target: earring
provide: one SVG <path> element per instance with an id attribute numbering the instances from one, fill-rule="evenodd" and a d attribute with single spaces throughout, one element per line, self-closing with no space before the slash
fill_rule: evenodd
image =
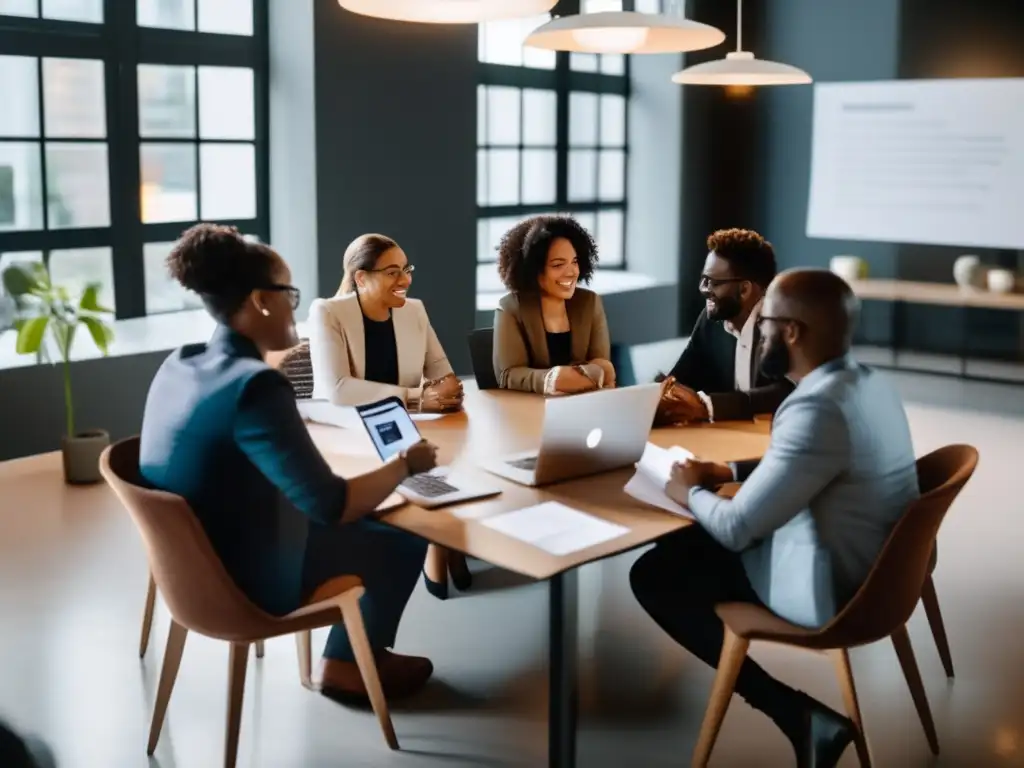
<path id="1" fill-rule="evenodd" d="M 264 308 L 261 311 L 263 316 L 268 316 L 270 315 L 270 311 L 268 309 Z"/>

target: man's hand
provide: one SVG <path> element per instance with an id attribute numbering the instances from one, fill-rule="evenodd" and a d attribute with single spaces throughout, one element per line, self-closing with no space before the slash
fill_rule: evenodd
<path id="1" fill-rule="evenodd" d="M 673 377 L 668 377 L 663 381 L 662 397 L 657 411 L 656 424 L 673 424 L 706 420 L 710 417 L 703 401 L 695 391 L 676 382 Z"/>
<path id="2" fill-rule="evenodd" d="M 666 486 L 666 493 L 678 503 L 686 505 L 691 488 L 698 487 L 711 489 L 733 481 L 733 472 L 727 465 L 710 462 L 703 462 L 693 459 L 689 459 L 683 462 L 674 464 L 669 481 Z"/>

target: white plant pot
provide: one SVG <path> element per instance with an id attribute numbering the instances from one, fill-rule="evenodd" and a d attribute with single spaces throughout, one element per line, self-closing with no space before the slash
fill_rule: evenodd
<path id="1" fill-rule="evenodd" d="M 1016 275 L 1013 271 L 1006 269 L 992 269 L 987 272 L 987 287 L 990 292 L 1003 294 L 1012 293 L 1016 286 Z"/>
<path id="2" fill-rule="evenodd" d="M 982 266 L 980 258 L 975 255 L 964 255 L 957 258 L 954 264 L 953 273 L 956 284 L 962 288 L 983 288 L 985 283 L 985 271 Z"/>
<path id="3" fill-rule="evenodd" d="M 91 430 L 79 433 L 72 437 L 63 436 L 62 443 L 63 469 L 66 483 L 75 485 L 96 483 L 102 480 L 99 468 L 99 459 L 104 449 L 110 445 L 110 436 L 105 430 Z"/>

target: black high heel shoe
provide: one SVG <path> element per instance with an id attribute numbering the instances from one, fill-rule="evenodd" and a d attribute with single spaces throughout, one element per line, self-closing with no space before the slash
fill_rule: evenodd
<path id="1" fill-rule="evenodd" d="M 440 600 L 447 600 L 449 595 L 449 588 L 447 574 L 444 582 L 436 582 L 430 579 L 424 569 L 423 574 L 423 580 L 428 593 Z"/>
<path id="2" fill-rule="evenodd" d="M 454 553 L 449 553 L 448 564 L 448 572 L 452 582 L 458 591 L 468 591 L 472 585 L 472 574 L 468 567 L 465 555 Z"/>

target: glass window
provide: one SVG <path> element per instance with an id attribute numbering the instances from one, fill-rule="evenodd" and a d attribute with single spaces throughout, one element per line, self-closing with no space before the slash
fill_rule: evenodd
<path id="1" fill-rule="evenodd" d="M 0 142 L 0 231 L 37 230 L 43 228 L 43 190 L 40 145 L 36 143 L 22 142 Z"/>
<path id="2" fill-rule="evenodd" d="M 626 100 L 623 96 L 606 94 L 601 96 L 600 133 L 600 144 L 605 147 L 624 147 L 626 142 Z"/>
<path id="3" fill-rule="evenodd" d="M 195 8 L 195 0 L 137 0 L 137 16 L 139 25 L 146 27 L 192 30 L 196 29 Z"/>
<path id="4" fill-rule="evenodd" d="M 570 150 L 569 154 L 568 183 L 568 197 L 571 202 L 594 201 L 597 196 L 597 153 L 593 150 Z"/>
<path id="5" fill-rule="evenodd" d="M 0 83 L 3 83 L 3 97 L 4 107 L 0 112 L 0 137 L 38 137 L 40 133 L 38 99 L 38 60 L 32 57 L 10 56 L 0 56 Z"/>
<path id="6" fill-rule="evenodd" d="M 174 245 L 173 241 L 172 242 L 146 243 L 143 247 L 143 256 L 145 276 L 146 304 L 148 314 L 163 313 L 202 308 L 202 301 L 197 295 L 182 288 L 176 281 L 171 278 L 167 270 L 166 260 Z"/>
<path id="7" fill-rule="evenodd" d="M 46 58 L 43 62 L 43 88 L 45 135 L 50 138 L 104 138 L 106 134 L 106 110 L 104 76 L 104 65 L 102 61 L 83 59 Z"/>
<path id="8" fill-rule="evenodd" d="M 599 249 L 600 265 L 607 267 L 621 266 L 624 262 L 624 213 L 620 210 L 603 210 L 597 213 L 597 228 L 596 235 Z"/>
<path id="9" fill-rule="evenodd" d="M 523 144 L 529 146 L 555 146 L 557 142 L 557 95 L 555 91 L 535 89 L 523 89 Z"/>
<path id="10" fill-rule="evenodd" d="M 611 75 L 625 75 L 626 69 L 624 54 L 605 54 L 601 56 L 600 67 L 601 73 Z"/>
<path id="11" fill-rule="evenodd" d="M 556 62 L 556 53 L 552 51 L 524 48 L 523 43 L 530 33 L 550 19 L 550 15 L 522 19 L 513 19 L 488 22 L 478 25 L 478 60 L 485 63 L 554 70 Z"/>
<path id="12" fill-rule="evenodd" d="M 487 200 L 487 204 L 494 205 L 513 205 L 519 203 L 520 167 L 520 150 L 504 149 L 494 149 L 486 152 Z"/>
<path id="13" fill-rule="evenodd" d="M 253 139 L 255 135 L 254 104 L 254 77 L 251 68 L 199 67 L 199 136 L 204 139 Z"/>
<path id="14" fill-rule="evenodd" d="M 569 142 L 571 147 L 592 147 L 598 144 L 598 110 L 599 98 L 597 94 L 581 92 L 572 92 L 569 97 Z"/>
<path id="15" fill-rule="evenodd" d="M 202 144 L 200 148 L 200 182 L 201 218 L 205 220 L 251 219 L 256 217 L 256 176 L 254 147 L 250 144 Z"/>
<path id="16" fill-rule="evenodd" d="M 518 146 L 520 142 L 521 108 L 521 89 L 515 88 L 493 86 L 486 89 L 487 117 L 487 143 L 491 145 L 509 145 Z"/>
<path id="17" fill-rule="evenodd" d="M 249 36 L 253 34 L 253 9 L 252 0 L 198 0 L 199 13 L 198 20 L 198 28 L 200 32 L 244 35 Z"/>
<path id="18" fill-rule="evenodd" d="M 80 22 L 103 23 L 103 0 L 42 0 L 42 11 L 45 18 Z"/>
<path id="19" fill-rule="evenodd" d="M 597 54 L 583 53 L 572 53 L 570 56 L 570 67 L 573 71 L 584 72 L 599 72 L 599 58 Z"/>
<path id="20" fill-rule="evenodd" d="M 599 196 L 601 201 L 622 201 L 625 196 L 625 152 L 621 150 L 602 150 L 600 154 L 599 183 Z"/>
<path id="21" fill-rule="evenodd" d="M 110 210 L 107 148 L 104 143 L 47 143 L 45 151 L 48 219 L 50 229 L 97 227 L 106 227 L 110 225 Z"/>
<path id="22" fill-rule="evenodd" d="M 151 65 L 138 65 L 139 132 L 143 138 L 192 138 L 196 136 L 196 68 L 188 66 Z"/>
<path id="23" fill-rule="evenodd" d="M 635 4 L 635 11 L 643 13 L 657 14 L 662 12 L 662 0 L 634 0 Z"/>
<path id="24" fill-rule="evenodd" d="M 50 251 L 49 267 L 52 283 L 66 287 L 72 297 L 77 299 L 89 283 L 100 283 L 101 287 L 97 298 L 102 305 L 115 309 L 115 303 L 112 252 L 109 247 L 102 248 L 68 249 Z"/>
<path id="25" fill-rule="evenodd" d="M 141 176 L 141 214 L 143 223 L 176 222 L 197 220 L 198 192 L 196 173 L 196 149 L 195 144 L 143 143 L 140 152 Z"/>
<path id="26" fill-rule="evenodd" d="M 556 202 L 556 196 L 557 156 L 555 150 L 524 150 L 522 154 L 522 191 L 521 202 L 525 204 L 552 204 Z"/>
<path id="27" fill-rule="evenodd" d="M 0 0 L 0 14 L 16 16 L 38 17 L 37 0 Z"/>

